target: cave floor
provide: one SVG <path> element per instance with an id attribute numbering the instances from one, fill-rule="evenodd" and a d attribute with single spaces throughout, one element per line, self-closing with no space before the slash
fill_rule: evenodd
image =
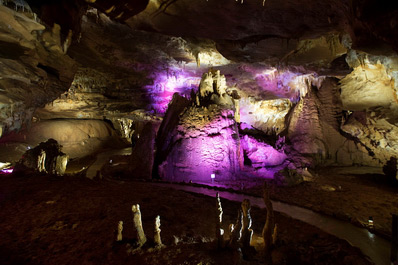
<path id="1" fill-rule="evenodd" d="M 358 226 L 368 227 L 368 223 L 369 217 L 373 217 L 375 227 L 370 229 L 378 234 L 391 237 L 392 213 L 398 214 L 398 187 L 391 184 L 384 175 L 381 168 L 365 167 L 330 167 L 319 169 L 311 172 L 314 177 L 311 181 L 306 181 L 291 187 L 286 187 L 278 185 L 273 181 L 269 181 L 269 186 L 272 200 L 273 199 L 307 208 L 344 220 L 349 221 Z M 250 194 L 262 196 L 262 188 L 261 181 L 258 180 L 252 183 L 243 184 L 241 190 Z"/>
<path id="2" fill-rule="evenodd" d="M 46 175 L 17 177 L 12 175 L 0 175 L 1 180 L 0 191 L 0 264 L 239 264 L 265 264 L 263 256 L 253 253 L 247 261 L 239 262 L 239 254 L 231 250 L 217 250 L 213 242 L 215 233 L 216 205 L 214 198 L 157 186 L 150 183 L 113 180 L 90 180 L 86 178 L 74 176 L 55 177 Z M 278 242 L 272 253 L 273 264 L 370 264 L 357 249 L 352 247 L 346 242 L 336 238 L 314 227 L 292 219 L 282 214 L 276 213 L 275 217 L 278 224 Z M 140 203 L 143 225 L 149 242 L 140 249 L 134 249 L 135 233 L 130 205 Z M 253 219 L 252 227 L 254 231 L 253 242 L 259 247 L 259 239 L 265 220 L 265 211 L 254 207 L 251 212 Z M 235 221 L 239 204 L 222 199 L 224 228 Z M 162 240 L 165 246 L 159 250 L 152 245 L 154 219 L 158 214 L 161 218 Z M 120 220 L 124 221 L 124 240 L 120 243 L 115 242 L 115 231 Z"/>

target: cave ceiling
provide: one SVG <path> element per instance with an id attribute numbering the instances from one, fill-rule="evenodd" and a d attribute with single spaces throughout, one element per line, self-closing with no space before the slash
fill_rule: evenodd
<path id="1" fill-rule="evenodd" d="M 368 107 L 387 109 L 391 120 L 395 116 L 398 67 L 396 52 L 398 47 L 398 3 L 390 1 L 328 0 L 323 1 L 231 0 L 128 0 L 108 1 L 102 0 L 10 1 L 1 2 L 0 58 L 2 77 L 0 81 L 2 114 L 1 119 L 3 131 L 18 129 L 34 114 L 40 119 L 57 118 L 100 118 L 113 116 L 119 118 L 140 109 L 163 113 L 175 92 L 185 95 L 198 86 L 202 74 L 210 68 L 220 70 L 226 77 L 228 86 L 239 91 L 243 104 L 247 104 L 248 109 L 258 109 L 251 103 L 271 100 L 286 112 L 286 98 L 294 103 L 307 93 L 308 84 L 319 88 L 324 77 L 332 77 L 341 81 L 343 103 L 346 110 L 363 110 Z M 373 82 L 380 82 L 373 90 L 369 84 L 364 84 L 369 74 Z M 384 96 L 378 101 L 374 96 Z M 359 84 L 351 86 L 360 79 Z"/>

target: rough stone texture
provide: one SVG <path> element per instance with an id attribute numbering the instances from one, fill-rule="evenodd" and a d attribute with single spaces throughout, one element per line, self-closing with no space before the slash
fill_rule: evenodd
<path id="1" fill-rule="evenodd" d="M 387 120 L 379 116 L 376 116 L 375 112 L 371 113 L 363 112 L 363 115 L 355 115 L 359 112 L 354 112 L 342 127 L 342 130 L 353 137 L 358 140 L 358 145 L 362 145 L 366 152 L 372 154 L 374 160 L 374 164 L 380 166 L 385 164 L 389 160 L 391 156 L 398 156 L 398 144 L 396 137 L 398 134 L 398 128 Z M 362 156 L 355 161 L 357 163 L 361 163 Z M 362 116 L 362 119 L 359 118 Z"/>
<path id="2" fill-rule="evenodd" d="M 191 89 L 198 89 L 201 74 L 210 68 L 222 71 L 228 79 L 215 82 L 225 82 L 215 99 L 201 95 L 204 102 L 217 100 L 218 104 L 234 105 L 235 122 L 242 122 L 241 129 L 257 130 L 273 137 L 286 132 L 295 151 L 313 159 L 315 164 L 355 164 L 380 165 L 397 152 L 396 143 L 398 69 L 397 56 L 393 51 L 397 42 L 396 4 L 380 5 L 372 1 L 344 1 L 328 0 L 321 3 L 308 0 L 299 3 L 292 1 L 242 1 L 231 0 L 194 2 L 186 0 L 172 1 L 141 1 L 119 0 L 111 4 L 104 1 L 71 1 L 61 0 L 53 3 L 30 1 L 32 8 L 17 1 L 0 1 L 14 4 L 19 13 L 1 5 L 0 62 L 0 90 L 0 136 L 30 124 L 32 115 L 37 120 L 63 118 L 105 119 L 111 121 L 122 137 L 129 140 L 134 133 L 134 124 L 146 121 L 159 121 L 174 93 L 189 96 Z M 360 124 L 353 119 L 346 119 L 351 111 L 363 111 L 372 119 Z M 197 113 L 187 111 L 187 115 L 213 117 L 218 110 L 209 114 L 209 108 Z M 222 148 L 222 141 L 228 138 L 222 133 L 212 138 Z M 322 82 L 330 76 L 340 79 L 340 85 Z M 180 127 L 184 134 L 195 134 L 189 138 L 198 139 L 196 132 Z M 31 10 L 36 11 L 42 22 L 38 22 Z M 160 148 L 170 148 L 169 143 L 162 143 Z M 219 96 L 225 91 L 232 99 Z M 196 120 L 192 126 L 205 126 Z M 37 106 L 46 106 L 33 114 Z M 231 126 L 223 120 L 219 126 Z M 126 26 L 114 21 L 128 21 Z M 161 150 L 162 157 L 170 151 Z M 74 75 L 74 79 L 68 91 L 63 94 L 69 86 Z M 75 77 L 76 61 L 79 67 Z M 157 160 L 162 162 L 167 159 L 163 157 Z"/>
<path id="3" fill-rule="evenodd" d="M 287 157 L 283 151 L 278 151 L 271 146 L 265 143 L 257 141 L 255 138 L 246 135 L 241 138 L 241 145 L 246 157 L 250 160 L 251 165 L 255 168 L 280 165 L 284 162 Z"/>
<path id="4" fill-rule="evenodd" d="M 277 184 L 281 186 L 294 186 L 301 183 L 304 179 L 300 172 L 296 169 L 285 168 L 281 170 L 274 175 L 274 178 Z"/>
<path id="5" fill-rule="evenodd" d="M 345 1 L 325 1 L 321 3 L 308 0 L 298 3 L 294 1 L 289 1 L 282 3 L 278 1 L 266 1 L 263 7 L 263 1 L 228 1 L 230 0 L 194 2 L 186 0 L 172 1 L 159 6 L 158 1 L 151 1 L 145 11 L 127 21 L 129 25 L 136 27 L 147 28 L 173 35 L 190 35 L 194 33 L 197 36 L 215 39 L 242 39 L 254 36 L 279 36 L 288 37 L 315 36 L 322 32 L 327 32 L 340 27 L 344 21 L 344 8 Z"/>
<path id="6" fill-rule="evenodd" d="M 239 102 L 240 110 L 240 120 L 242 129 L 247 129 L 254 128 L 260 130 L 269 135 L 278 134 L 282 132 L 286 127 L 285 118 L 291 108 L 292 104 L 290 100 L 286 98 L 271 100 L 257 100 L 253 97 L 245 97 L 243 95 Z"/>
<path id="7" fill-rule="evenodd" d="M 133 146 L 132 152 L 129 165 L 129 170 L 131 175 L 135 178 L 151 178 L 152 176 L 153 163 L 154 159 L 155 147 L 155 138 L 158 125 L 154 124 L 151 122 L 147 122 L 144 126 L 141 132 L 139 133 L 139 137 L 135 146 Z"/>
<path id="8" fill-rule="evenodd" d="M 0 88 L 2 92 L 0 96 L 0 123 L 3 133 L 14 130 L 18 130 L 24 125 L 30 123 L 34 109 L 47 103 L 52 101 L 69 88 L 69 86 L 72 81 L 75 70 L 75 62 L 68 56 L 64 54 L 63 46 L 61 44 L 59 27 L 56 25 L 51 29 L 47 28 L 43 25 L 33 19 L 33 13 L 20 13 L 12 10 L 0 4 L 0 30 L 0 74 L 2 77 L 0 80 Z"/>
<path id="9" fill-rule="evenodd" d="M 312 88 L 304 97 L 302 97 L 295 107 L 289 121 L 288 134 L 288 138 L 292 143 L 295 150 L 302 154 L 307 154 L 315 155 L 321 159 L 326 158 L 326 147 L 323 141 L 323 134 L 321 124 L 320 126 L 319 111 L 318 106 L 320 105 L 319 100 L 316 96 Z"/>
<path id="10" fill-rule="evenodd" d="M 42 172 L 59 175 L 64 175 L 66 167 L 69 157 L 61 151 L 62 146 L 59 145 L 56 140 L 50 139 L 45 142 L 40 143 L 39 145 L 34 148 L 27 150 L 20 160 L 16 165 L 14 169 L 14 174 L 23 174 L 29 171 L 33 171 Z M 39 160 L 44 159 L 43 162 Z M 45 155 L 43 158 L 43 153 Z M 44 166 L 42 168 L 41 164 Z"/>
<path id="11" fill-rule="evenodd" d="M 223 93 L 226 79 L 217 72 L 204 73 L 198 93 L 193 98 L 192 104 L 184 109 L 184 100 L 180 100 L 180 104 L 172 102 L 170 106 L 158 135 L 158 150 L 157 161 L 160 178 L 178 181 L 210 181 L 211 174 L 215 174 L 217 179 L 233 179 L 242 162 L 238 129 L 234 116 L 235 112 L 231 97 L 225 93 Z M 168 125 L 167 121 L 175 119 L 172 126 Z M 179 108 L 180 111 L 173 111 L 174 108 Z M 163 129 L 168 126 L 168 131 Z"/>
<path id="12" fill-rule="evenodd" d="M 335 164 L 339 165 L 359 165 L 380 166 L 380 160 L 373 157 L 369 151 L 368 144 L 364 144 L 354 138 L 356 135 L 348 130 L 353 125 L 344 125 L 343 105 L 339 95 L 339 87 L 335 79 L 329 78 L 323 81 L 319 88 L 313 87 L 303 99 L 295 106 L 289 119 L 288 134 L 288 138 L 291 143 L 293 148 L 300 154 L 312 157 L 312 165 L 319 165 Z M 361 128 L 358 128 L 358 132 L 362 134 Z M 346 136 L 351 134 L 353 137 Z"/>

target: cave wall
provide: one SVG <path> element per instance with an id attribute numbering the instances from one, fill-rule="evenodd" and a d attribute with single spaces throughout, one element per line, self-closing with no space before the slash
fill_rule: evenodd
<path id="1" fill-rule="evenodd" d="M 395 51 L 396 37 L 395 4 L 389 5 L 389 10 L 372 1 L 327 1 L 320 4 L 309 0 L 305 8 L 290 0 L 281 6 L 274 0 L 262 3 L 227 1 L 193 3 L 183 0 L 161 5 L 145 0 L 134 3 L 120 0 L 113 7 L 103 1 L 63 1 L 41 4 L 32 0 L 32 9 L 26 5 L 15 10 L 0 4 L 0 75 L 0 129 L 1 135 L 30 126 L 32 121 L 43 121 L 57 118 L 70 119 L 93 119 L 110 121 L 124 139 L 130 140 L 137 131 L 136 124 L 159 124 L 175 92 L 189 99 L 191 92 L 201 91 L 200 79 L 203 72 L 220 70 L 226 76 L 225 93 L 233 103 L 230 108 L 188 106 L 187 100 L 174 98 L 181 107 L 170 107 L 164 119 L 169 121 L 167 126 L 161 126 L 157 140 L 158 153 L 154 163 L 168 174 L 183 178 L 184 171 L 206 177 L 211 172 L 227 171 L 231 177 L 241 165 L 242 137 L 238 137 L 238 129 L 250 133 L 256 132 L 273 139 L 286 135 L 291 148 L 291 160 L 311 161 L 312 165 L 382 165 L 392 156 L 398 156 L 397 133 L 397 95 L 398 61 Z M 209 169 L 194 169 L 187 166 L 203 159 Z M 61 6 L 67 6 L 68 16 L 55 16 Z M 177 22 L 172 13 L 187 23 Z M 126 26 L 116 21 L 127 21 Z"/>
<path id="2" fill-rule="evenodd" d="M 0 76 L 1 74 L 0 85 L 1 93 L 0 98 L 1 102 L 0 109 L 0 125 L 2 133 L 6 133 L 14 130 L 18 130 L 31 123 L 32 115 L 35 109 L 55 99 L 68 89 L 73 79 L 76 68 L 76 62 L 65 54 L 65 46 L 61 45 L 60 34 L 60 28 L 56 25 L 52 28 L 46 27 L 37 20 L 33 13 L 29 13 L 28 10 L 24 13 L 18 12 L 0 4 L 0 26 L 1 30 L 0 35 Z"/>

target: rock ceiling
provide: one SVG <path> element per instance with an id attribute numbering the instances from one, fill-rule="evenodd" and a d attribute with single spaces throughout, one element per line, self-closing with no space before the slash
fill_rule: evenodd
<path id="1" fill-rule="evenodd" d="M 23 128 L 34 119 L 68 118 L 107 119 L 115 123 L 124 119 L 151 119 L 164 113 L 174 93 L 189 96 L 192 89 L 197 89 L 202 74 L 211 68 L 222 71 L 226 78 L 228 89 L 240 95 L 242 127 L 258 129 L 268 134 L 280 134 L 291 123 L 288 132 L 292 138 L 301 139 L 303 134 L 293 130 L 306 120 L 313 120 L 309 134 L 316 138 L 325 138 L 318 144 L 308 149 L 312 152 L 322 148 L 338 156 L 339 149 L 324 139 L 341 137 L 341 148 L 349 149 L 353 161 L 358 148 L 365 152 L 382 144 L 395 150 L 395 139 L 393 135 L 397 118 L 398 34 L 398 3 L 390 1 L 330 0 L 321 1 L 233 0 L 129 0 L 107 1 L 103 0 L 9 1 L 1 0 L 0 5 L 0 96 L 1 106 L 0 121 L 2 134 Z M 339 132 L 342 118 L 347 126 L 341 129 L 345 134 L 358 139 L 361 147 L 352 147 Z M 358 124 L 359 115 L 350 118 L 345 113 L 364 112 L 364 122 Z M 336 135 L 330 132 L 325 137 L 326 126 L 323 119 L 328 120 Z M 380 135 L 376 140 L 371 134 L 375 131 Z M 298 113 L 298 109 L 306 110 L 305 116 Z M 325 114 L 325 109 L 339 115 Z M 389 142 L 381 141 L 383 137 L 390 138 Z M 323 117 L 314 119 L 312 115 L 319 115 Z M 361 130 L 360 138 L 356 130 Z"/>

